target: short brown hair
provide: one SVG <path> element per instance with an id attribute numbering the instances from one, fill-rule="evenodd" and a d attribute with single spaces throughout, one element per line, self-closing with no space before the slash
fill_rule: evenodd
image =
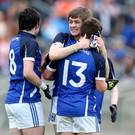
<path id="1" fill-rule="evenodd" d="M 86 37 L 89 38 L 90 38 L 92 34 L 101 33 L 102 29 L 102 26 L 99 20 L 93 17 L 92 18 L 88 18 L 88 19 L 84 21 L 81 27 L 81 36 L 84 36 L 86 33 Z"/>
<path id="2" fill-rule="evenodd" d="M 84 21 L 88 18 L 91 18 L 92 17 L 92 13 L 87 9 L 89 8 L 82 7 L 78 7 L 74 9 L 69 12 L 68 19 L 68 21 L 70 17 L 73 18 L 77 18 L 78 17 L 83 21 Z"/>

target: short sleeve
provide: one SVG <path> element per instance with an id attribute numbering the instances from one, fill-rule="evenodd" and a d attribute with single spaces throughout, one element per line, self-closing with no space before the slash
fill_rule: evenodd
<path id="1" fill-rule="evenodd" d="M 21 48 L 22 46 L 21 51 L 21 52 L 23 59 L 24 60 L 28 60 L 35 61 L 36 54 L 38 50 L 39 47 L 38 46 L 37 42 L 33 40 L 27 41 L 29 40 L 25 40 L 23 41 L 22 39 L 21 44 Z"/>
<path id="2" fill-rule="evenodd" d="M 110 69 L 109 74 L 109 79 L 115 79 L 115 75 L 114 68 L 112 61 L 108 58 L 109 66 Z"/>
<path id="3" fill-rule="evenodd" d="M 93 52 L 94 61 L 95 59 L 96 71 L 96 80 L 105 80 L 106 76 L 106 72 L 105 59 L 104 58 L 100 53 L 96 52 L 94 54 Z"/>
<path id="4" fill-rule="evenodd" d="M 62 33 L 58 33 L 55 38 L 54 37 L 53 43 L 59 42 L 63 44 L 64 44 L 66 39 L 67 39 L 68 35 L 69 34 L 64 33 L 60 32 Z"/>
<path id="5" fill-rule="evenodd" d="M 55 72 L 57 69 L 57 61 L 52 61 L 47 65 L 47 69 L 50 71 Z"/>

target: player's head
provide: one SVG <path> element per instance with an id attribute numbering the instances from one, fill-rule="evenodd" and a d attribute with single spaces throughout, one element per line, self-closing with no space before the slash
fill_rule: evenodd
<path id="1" fill-rule="evenodd" d="M 91 35 L 95 35 L 100 36 L 100 34 L 102 30 L 102 26 L 99 20 L 93 17 L 86 19 L 83 23 L 81 27 L 81 36 L 84 36 L 86 33 L 86 36 L 89 40 L 91 36 Z"/>
<path id="2" fill-rule="evenodd" d="M 38 34 L 40 23 L 40 15 L 35 9 L 31 8 L 27 8 L 25 9 L 21 12 L 20 12 L 18 20 L 19 28 L 19 30 L 24 30 L 29 31 L 33 29 L 34 27 L 36 30 Z"/>
<path id="3" fill-rule="evenodd" d="M 83 7 L 78 7 L 76 8 L 71 11 L 70 12 L 68 16 L 69 27 L 71 34 L 71 35 L 76 36 L 80 36 L 80 29 L 83 22 L 88 18 L 92 17 L 92 14 L 87 8 Z"/>

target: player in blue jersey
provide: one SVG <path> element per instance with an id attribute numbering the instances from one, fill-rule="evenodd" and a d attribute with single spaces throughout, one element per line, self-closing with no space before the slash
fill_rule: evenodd
<path id="1" fill-rule="evenodd" d="M 56 124 L 56 120 L 55 117 L 56 119 L 57 107 L 57 91 L 58 83 L 57 76 L 57 72 L 55 73 L 55 77 L 51 77 L 54 75 L 52 75 L 56 70 L 57 66 L 56 62 L 51 62 L 47 67 L 47 68 L 44 73 L 45 76 L 44 77 L 45 79 L 49 79 L 49 80 L 54 78 L 55 82 L 54 80 L 53 90 L 53 94 L 52 103 L 51 112 L 49 117 L 49 121 L 55 125 Z M 78 16 L 79 15 L 82 21 L 83 21 L 92 16 L 92 15 L 88 9 L 83 7 L 79 7 L 75 9 L 72 12 L 73 15 L 74 13 L 74 16 Z M 60 33 L 62 34 L 61 41 L 62 43 L 66 42 L 67 39 L 69 35 L 68 34 L 64 34 Z M 80 31 L 80 25 L 79 23 L 78 31 Z M 48 63 L 48 56 L 46 59 Z M 88 44 L 87 47 L 89 46 Z M 83 44 L 83 41 L 82 42 Z"/>
<path id="2" fill-rule="evenodd" d="M 10 134 L 13 135 L 29 135 L 27 134 L 36 135 L 44 135 L 44 116 L 43 109 L 41 101 L 41 95 L 39 91 L 41 89 L 42 89 L 47 97 L 50 98 L 49 92 L 45 83 L 41 81 L 41 73 L 38 69 L 41 63 L 41 52 L 39 48 L 39 46 L 36 40 L 36 35 L 38 34 L 40 27 L 40 15 L 35 9 L 29 8 L 27 8 L 20 12 L 18 19 L 19 28 L 19 32 L 12 40 L 10 44 L 9 57 L 10 80 L 9 84 L 9 88 L 5 101 L 5 106 L 9 121 Z"/>
<path id="3" fill-rule="evenodd" d="M 116 85 L 111 91 L 111 103 L 110 107 L 111 115 L 111 121 L 114 122 L 116 121 L 117 111 L 118 94 L 118 90 Z M 100 93 L 100 92 L 96 90 L 95 92 L 96 100 L 96 105 L 97 115 L 100 125 L 101 123 L 101 117 L 102 107 L 104 95 L 104 93 Z M 111 59 L 108 59 L 109 63 L 109 67 L 110 71 L 109 72 L 109 79 L 113 79 L 113 80 L 115 79 L 115 75 L 113 65 L 111 61 L 109 60 Z"/>
<path id="4" fill-rule="evenodd" d="M 65 57 L 65 55 L 69 55 L 69 54 L 74 52 L 75 50 L 71 47 L 73 46 L 68 46 L 70 47 L 61 48 L 64 49 L 64 50 L 62 50 L 62 52 L 62 53 L 58 53 L 58 55 L 64 55 L 59 57 Z M 81 10 L 83 9 L 79 8 L 81 9 L 77 8 L 79 9 L 73 9 L 75 10 L 71 11 L 70 15 L 72 16 L 72 13 L 74 18 L 78 18 L 78 16 L 84 21 L 86 18 L 85 19 L 83 18 L 82 17 L 83 12 L 82 14 L 82 12 L 78 12 L 78 10 L 82 9 Z M 60 36 L 61 34 L 61 39 L 60 41 L 63 45 L 64 43 L 66 38 L 67 39 L 69 37 L 68 34 L 62 34 L 61 32 Z M 52 118 L 52 120 L 55 120 L 54 117 L 55 119 L 56 111 L 53 111 L 54 107 L 56 107 L 55 101 L 54 103 L 53 101 L 54 104 L 52 108 L 52 113 L 50 114 L 52 114 L 50 118 Z M 79 32 L 80 34 L 80 24 L 78 27 L 77 22 L 79 22 L 75 20 L 74 24 L 75 26 L 74 27 L 76 28 L 76 32 Z M 49 71 L 50 70 L 50 71 L 54 71 L 56 70 L 53 70 L 49 68 L 47 69 L 49 69 L 48 71 L 48 72 L 44 72 L 48 74 L 46 74 L 47 76 L 45 76 L 46 77 L 48 78 L 45 78 L 47 79 L 49 78 L 47 77 L 49 74 L 50 75 L 52 72 L 49 73 Z M 59 79 L 55 78 L 55 81 L 58 82 L 58 80 Z M 57 84 L 55 87 L 55 92 L 56 90 Z M 51 76 L 51 78 L 53 78 L 52 75 Z M 58 50 L 57 50 L 57 51 L 61 52 Z M 63 52 L 64 51 L 66 52 L 63 53 Z M 86 10 L 85 13 L 87 10 L 86 8 Z M 76 22 L 76 26 L 75 24 Z M 85 14 L 86 16 L 86 13 Z"/>
<path id="5" fill-rule="evenodd" d="M 69 46 L 73 44 L 75 44 L 73 49 L 77 52 L 68 56 L 64 59 L 58 61 L 58 66 L 57 70 L 58 74 L 58 95 L 57 116 L 57 130 L 58 132 L 62 132 L 62 135 L 67 134 L 75 134 L 73 133 L 84 134 L 86 133 L 91 134 L 95 134 L 99 131 L 98 126 L 98 122 L 96 118 L 96 109 L 95 111 L 96 104 L 96 100 L 94 94 L 95 89 L 98 89 L 100 91 L 104 91 L 107 89 L 107 85 L 105 82 L 105 61 L 102 55 L 95 50 L 97 49 L 82 50 L 78 50 L 75 45 L 77 45 L 81 43 L 76 43 L 76 39 L 72 36 L 70 35 L 67 42 L 64 47 Z M 91 35 L 98 31 L 97 30 L 101 31 L 101 27 L 95 23 L 94 19 L 90 20 L 90 25 L 86 26 L 88 30 L 93 27 L 95 28 L 95 29 L 92 34 L 89 30 L 88 36 L 86 33 L 88 39 L 89 39 Z M 55 39 L 55 45 L 56 47 L 58 43 L 60 43 L 62 35 L 59 34 Z M 51 59 L 51 53 L 49 53 Z M 83 39 L 85 38 L 84 36 Z"/>

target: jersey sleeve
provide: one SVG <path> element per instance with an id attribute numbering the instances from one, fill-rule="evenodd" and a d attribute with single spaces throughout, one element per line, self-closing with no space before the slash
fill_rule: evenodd
<path id="1" fill-rule="evenodd" d="M 94 79 L 99 80 L 105 80 L 106 76 L 106 72 L 105 61 L 104 57 L 99 53 L 97 52 L 92 54 L 94 55 L 93 56 L 95 61 L 96 67 L 96 72 L 97 70 L 96 74 L 96 78 Z"/>
<path id="2" fill-rule="evenodd" d="M 57 61 L 51 61 L 49 57 L 49 54 L 47 54 L 45 58 L 45 65 L 44 66 L 50 71 L 55 72 L 57 68 Z"/>
<path id="3" fill-rule="evenodd" d="M 47 65 L 47 69 L 50 71 L 55 72 L 57 69 L 57 61 L 52 61 Z"/>
<path id="4" fill-rule="evenodd" d="M 35 61 L 36 54 L 38 50 L 38 46 L 37 42 L 33 40 L 34 41 L 30 40 L 32 41 L 24 40 L 22 40 L 21 45 L 21 52 L 23 59 L 24 60 L 28 60 Z"/>
<path id="5" fill-rule="evenodd" d="M 115 74 L 114 67 L 112 62 L 108 57 L 109 67 L 110 68 L 109 75 L 109 79 L 115 79 Z"/>
<path id="6" fill-rule="evenodd" d="M 60 32 L 62 33 L 58 33 L 54 39 L 53 42 L 53 44 L 59 42 L 63 44 L 64 44 L 68 37 L 68 34 L 64 33 Z"/>

